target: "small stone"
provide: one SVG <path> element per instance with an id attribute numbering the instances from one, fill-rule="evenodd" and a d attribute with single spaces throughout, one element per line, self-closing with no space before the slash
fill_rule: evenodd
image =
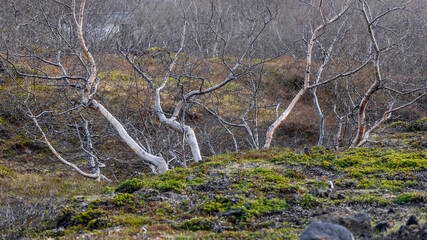
<path id="1" fill-rule="evenodd" d="M 423 226 L 421 236 L 422 234 L 421 239 L 422 240 L 427 240 L 427 221 Z"/>
<path id="2" fill-rule="evenodd" d="M 340 200 L 345 199 L 345 196 L 344 195 L 340 193 L 340 194 L 337 195 L 336 199 Z"/>
<path id="3" fill-rule="evenodd" d="M 390 214 L 392 214 L 396 212 L 391 208 L 390 208 L 387 213 Z"/>
<path id="4" fill-rule="evenodd" d="M 378 231 L 380 233 L 386 232 L 388 228 L 389 229 L 391 226 L 391 225 L 388 221 L 384 221 L 378 224 L 374 227 L 374 231 Z"/>
<path id="5" fill-rule="evenodd" d="M 56 228 L 52 230 L 52 233 L 55 235 L 61 235 L 64 231 L 64 227 L 58 227 L 60 228 Z"/>
<path id="6" fill-rule="evenodd" d="M 304 230 L 300 236 L 299 240 L 354 240 L 352 233 L 346 228 L 340 225 L 326 222 L 314 221 L 307 226 Z"/>
<path id="7" fill-rule="evenodd" d="M 27 148 L 26 148 L 25 147 L 24 152 L 29 155 L 33 152 L 29 149 Z"/>
<path id="8" fill-rule="evenodd" d="M 265 198 L 270 200 L 276 197 L 274 196 L 276 195 L 271 194 L 267 194 L 269 195 L 265 196 Z"/>
<path id="9" fill-rule="evenodd" d="M 406 226 L 414 225 L 418 225 L 418 221 L 414 215 L 411 215 L 406 224 Z"/>
<path id="10" fill-rule="evenodd" d="M 239 217 L 243 215 L 244 214 L 244 210 L 242 209 L 231 209 L 233 210 L 229 210 L 222 212 L 224 213 L 221 213 L 220 217 L 225 217 L 232 216 Z"/>
<path id="11" fill-rule="evenodd" d="M 195 179 L 195 176 L 187 176 L 186 179 L 188 181 Z"/>
<path id="12" fill-rule="evenodd" d="M 314 188 L 309 191 L 309 195 L 310 194 L 315 197 L 324 198 L 328 198 L 331 191 L 330 189 L 322 188 Z"/>
<path id="13" fill-rule="evenodd" d="M 398 239 L 403 240 L 410 240 L 421 239 L 421 230 L 419 226 L 414 224 L 413 224 L 409 226 L 401 226 L 399 230 L 398 231 Z"/>

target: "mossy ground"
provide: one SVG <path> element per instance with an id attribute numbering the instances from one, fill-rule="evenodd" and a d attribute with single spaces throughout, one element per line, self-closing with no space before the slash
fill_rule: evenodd
<path id="1" fill-rule="evenodd" d="M 27 166 L 32 155 L 41 158 L 46 154 L 44 148 L 35 145 L 18 136 L 4 140 L 2 155 L 0 159 L 0 237 L 5 238 L 17 238 L 21 237 L 40 238 L 56 237 L 67 239 L 82 237 L 93 239 L 265 239 L 297 239 L 300 232 L 311 220 L 337 214 L 344 215 L 363 211 L 370 215 L 374 224 L 384 221 L 393 221 L 397 227 L 412 215 L 416 215 L 421 222 L 427 222 L 427 149 L 416 146 L 397 148 L 364 148 L 333 152 L 323 148 L 313 148 L 300 152 L 279 148 L 256 150 L 212 156 L 200 163 L 191 165 L 187 168 L 176 168 L 162 175 L 146 174 L 116 183 L 94 182 L 81 178 L 52 165 L 30 165 L 30 172 Z M 390 134 L 402 137 L 402 141 L 424 137 L 425 131 L 413 131 L 411 125 L 422 127 L 424 122 L 419 121 L 415 123 L 390 124 L 391 128 L 398 129 Z M 6 149 L 12 149 L 15 154 L 13 158 L 8 157 Z M 7 212 L 14 220 L 1 221 Z M 55 171 L 45 169 L 52 166 Z M 25 168 L 18 163 L 25 162 Z M 25 153 L 28 148 L 32 153 Z"/>
<path id="2" fill-rule="evenodd" d="M 73 181 L 86 197 L 75 198 L 65 202 L 58 208 L 56 217 L 50 219 L 40 228 L 34 227 L 32 232 L 23 232 L 27 237 L 60 237 L 65 239 L 86 236 L 92 239 L 137 239 L 141 238 L 182 239 L 296 239 L 304 227 L 313 219 L 328 215 L 365 211 L 372 217 L 373 223 L 391 219 L 403 222 L 411 215 L 417 215 L 421 221 L 427 220 L 427 158 L 427 150 L 356 149 L 335 153 L 322 148 L 313 148 L 303 153 L 295 153 L 287 149 L 275 149 L 251 151 L 214 156 L 201 163 L 185 168 L 176 168 L 163 175 L 145 175 L 125 181 L 117 185 L 100 186 L 90 181 Z M 50 180 L 46 177 L 44 184 L 60 189 L 67 188 L 61 193 L 70 196 L 77 193 L 66 180 Z M 18 185 L 18 181 L 28 182 L 27 176 L 8 177 Z M 328 195 L 310 194 L 311 189 L 324 189 Z M 23 190 L 19 188 L 10 189 L 20 195 Z M 33 185 L 40 180 L 31 179 Z"/>

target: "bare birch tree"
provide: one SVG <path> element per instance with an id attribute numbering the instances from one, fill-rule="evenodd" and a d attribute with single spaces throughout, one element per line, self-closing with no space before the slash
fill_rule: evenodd
<path id="1" fill-rule="evenodd" d="M 319 34 L 329 25 L 335 22 L 341 18 L 347 11 L 350 7 L 352 1 L 343 1 L 343 2 L 339 11 L 331 14 L 329 17 L 320 10 L 322 17 L 322 23 L 313 30 L 311 34 L 310 38 L 307 42 L 306 59 L 306 63 L 304 77 L 304 82 L 302 87 L 286 108 L 274 122 L 270 126 L 267 131 L 264 146 L 264 148 L 269 148 L 273 139 L 274 134 L 278 127 L 284 122 L 296 105 L 299 100 L 309 89 L 313 89 L 332 80 L 330 79 L 311 85 L 311 79 L 313 63 L 312 61 L 313 49 Z"/>
<path id="2" fill-rule="evenodd" d="M 371 10 L 370 4 L 366 1 L 360 0 L 362 16 L 363 21 L 366 25 L 370 41 L 370 45 L 372 49 L 373 61 L 372 61 L 374 72 L 374 80 L 371 86 L 366 91 L 360 101 L 357 113 L 358 118 L 357 123 L 357 133 L 350 147 L 359 147 L 368 141 L 370 134 L 389 118 L 390 118 L 392 113 L 410 105 L 425 97 L 425 89 L 427 88 L 424 80 L 424 85 L 409 89 L 399 91 L 388 84 L 391 80 L 383 78 L 381 63 L 382 57 L 387 52 L 394 49 L 398 45 L 406 38 L 408 32 L 404 32 L 397 40 L 387 39 L 389 43 L 385 46 L 380 46 L 377 33 L 376 28 L 381 26 L 380 21 L 388 15 L 398 11 L 405 11 L 405 5 L 389 6 L 385 6 L 385 9 L 381 11 L 377 11 Z M 370 100 L 375 94 L 381 90 L 385 90 L 398 95 L 407 95 L 416 92 L 424 91 L 424 93 L 410 101 L 398 107 L 394 107 L 394 102 L 390 102 L 388 110 L 384 112 L 382 117 L 378 120 L 368 129 L 366 118 L 366 109 Z"/>
<path id="3" fill-rule="evenodd" d="M 58 41 L 62 41 L 76 52 L 74 56 L 85 70 L 87 76 L 76 76 L 70 75 L 64 66 L 61 61 L 63 54 L 60 49 L 56 50 L 56 57 L 55 61 L 51 61 L 40 55 L 35 54 L 25 55 L 18 53 L 13 54 L 9 52 L 3 54 L 8 62 L 13 65 L 17 75 L 23 77 L 36 79 L 42 81 L 51 86 L 62 88 L 71 88 L 80 91 L 80 99 L 74 107 L 66 110 L 63 112 L 80 111 L 83 107 L 92 112 L 91 114 L 97 113 L 103 116 L 116 130 L 122 140 L 142 159 L 146 162 L 155 166 L 159 173 L 163 173 L 168 170 L 168 166 L 165 160 L 161 157 L 149 153 L 142 148 L 128 133 L 122 124 L 99 102 L 94 97 L 97 91 L 97 87 L 101 80 L 97 75 L 97 65 L 94 58 L 86 44 L 83 32 L 86 1 L 82 0 L 77 8 L 75 0 L 73 0 L 71 5 L 61 3 L 65 8 L 71 10 L 73 24 L 73 28 L 77 37 L 78 45 L 82 52 L 83 56 L 79 54 L 67 38 L 62 35 L 62 25 L 50 27 L 50 32 Z M 40 69 L 34 69 L 35 74 L 30 74 L 19 70 L 12 62 L 11 56 L 17 58 L 28 58 L 45 64 L 58 70 L 62 75 L 53 76 L 51 74 Z M 40 131 L 44 140 L 54 154 L 63 162 L 72 167 L 85 177 L 95 178 L 99 179 L 101 176 L 98 168 L 94 174 L 85 174 L 74 166 L 66 162 L 53 147 L 48 140 L 44 132 L 37 122 L 37 118 L 48 112 L 43 112 L 37 115 L 32 113 L 32 111 L 28 109 L 30 116 Z M 84 126 L 87 126 L 87 122 L 85 122 Z M 86 131 L 89 128 L 85 127 Z"/>
<path id="4" fill-rule="evenodd" d="M 271 12 L 267 5 L 260 3 L 258 10 L 252 12 L 248 11 L 248 16 L 238 14 L 238 19 L 242 22 L 241 24 L 246 37 L 244 44 L 240 44 L 241 48 L 241 55 L 237 57 L 233 57 L 234 62 L 227 59 L 226 50 L 230 40 L 221 34 L 226 30 L 221 29 L 216 25 L 212 26 L 211 28 L 216 37 L 222 42 L 222 47 L 221 52 L 217 41 L 213 41 L 215 52 L 220 51 L 218 60 L 221 62 L 228 73 L 219 83 L 214 84 L 204 76 L 187 74 L 185 67 L 183 72 L 176 70 L 176 66 L 180 60 L 185 61 L 180 53 L 191 54 L 196 58 L 197 54 L 184 51 L 187 42 L 189 42 L 187 34 L 188 20 L 188 11 L 198 8 L 196 2 L 190 2 L 187 6 L 175 5 L 180 13 L 182 23 L 180 37 L 180 43 L 177 51 L 172 55 L 162 49 L 162 54 L 166 54 L 170 61 L 162 77 L 162 81 L 157 86 L 152 77 L 151 78 L 140 61 L 138 63 L 138 56 L 132 55 L 130 51 L 121 51 L 127 60 L 132 66 L 148 84 L 154 96 L 155 102 L 155 110 L 161 122 L 183 135 L 191 150 L 194 162 L 198 162 L 202 160 L 199 144 L 193 128 L 184 123 L 185 119 L 179 118 L 183 111 L 192 98 L 208 94 L 217 91 L 232 82 L 249 73 L 254 66 L 246 64 L 247 60 L 253 52 L 254 45 L 266 27 L 272 19 Z M 199 84 L 191 86 L 189 91 L 184 92 L 183 88 L 179 90 L 180 98 L 169 117 L 163 110 L 161 100 L 161 92 L 169 85 L 174 82 L 174 77 L 198 80 Z M 198 63 L 191 59 L 189 64 L 196 67 Z M 192 22 L 192 29 L 199 29 Z M 218 11 L 213 6 L 212 11 Z M 197 41 L 197 45 L 202 45 Z M 200 40 L 196 37 L 196 41 Z M 204 56 L 203 51 L 201 56 Z M 236 7 L 238 5 L 232 4 Z"/>

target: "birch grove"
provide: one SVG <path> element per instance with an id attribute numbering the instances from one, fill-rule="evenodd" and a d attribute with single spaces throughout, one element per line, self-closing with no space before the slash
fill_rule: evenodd
<path id="1" fill-rule="evenodd" d="M 129 175 L 139 171 L 162 173 L 176 167 L 185 167 L 192 162 L 201 162 L 211 155 L 259 148 L 286 147 L 298 149 L 314 146 L 337 149 L 368 146 L 375 132 L 388 122 L 425 116 L 427 82 L 425 75 L 426 33 L 425 10 L 418 7 L 423 0 L 402 1 L 329 0 L 297 1 L 227 0 L 125 1 L 77 0 L 37 0 L 31 1 L 1 0 L 0 53 L 0 74 L 11 87 L 7 93 L 16 108 L 11 112 L 25 116 L 23 131 L 32 141 L 44 143 L 55 159 L 84 177 L 96 180 L 113 180 L 110 166 L 118 164 L 129 167 Z"/>

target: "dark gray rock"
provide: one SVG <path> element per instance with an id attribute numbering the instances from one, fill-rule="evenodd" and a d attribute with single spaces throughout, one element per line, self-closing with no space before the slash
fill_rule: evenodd
<path id="1" fill-rule="evenodd" d="M 372 238 L 373 234 L 373 232 L 369 215 L 365 213 L 361 213 L 351 216 L 335 216 L 331 218 L 328 220 L 329 222 L 341 225 L 347 228 L 358 238 Z"/>
<path id="2" fill-rule="evenodd" d="M 376 231 L 380 233 L 386 232 L 388 228 L 389 229 L 391 226 L 391 225 L 388 221 L 384 221 L 378 224 L 374 227 L 374 231 Z"/>
<path id="3" fill-rule="evenodd" d="M 374 238 L 374 240 L 427 240 L 427 223 L 425 223 L 422 228 L 417 224 L 411 224 L 414 223 L 416 219 L 411 217 L 408 221 L 409 225 L 402 225 L 399 229 L 399 230 L 390 234 L 386 236 L 382 236 L 377 238 Z"/>
<path id="4" fill-rule="evenodd" d="M 418 221 L 416 217 L 413 215 L 411 215 L 406 224 L 406 226 L 414 225 L 418 225 Z"/>
<path id="5" fill-rule="evenodd" d="M 330 189 L 322 188 L 314 188 L 309 191 L 309 195 L 310 194 L 315 197 L 322 198 L 328 198 L 331 192 L 331 190 Z"/>
<path id="6" fill-rule="evenodd" d="M 401 226 L 397 233 L 397 239 L 406 240 L 414 240 L 421 239 L 421 228 L 417 225 L 413 224 L 409 226 Z"/>
<path id="7" fill-rule="evenodd" d="M 423 226 L 422 231 L 422 235 L 421 239 L 423 240 L 427 240 L 427 221 Z"/>
<path id="8" fill-rule="evenodd" d="M 244 210 L 242 209 L 231 209 L 233 210 L 228 210 L 223 212 L 223 213 L 220 214 L 221 217 L 225 217 L 232 216 L 239 217 L 243 215 L 244 214 Z"/>
<path id="9" fill-rule="evenodd" d="M 299 240 L 354 240 L 352 233 L 346 228 L 340 225 L 326 222 L 314 221 L 307 226 L 304 230 L 300 236 Z"/>

